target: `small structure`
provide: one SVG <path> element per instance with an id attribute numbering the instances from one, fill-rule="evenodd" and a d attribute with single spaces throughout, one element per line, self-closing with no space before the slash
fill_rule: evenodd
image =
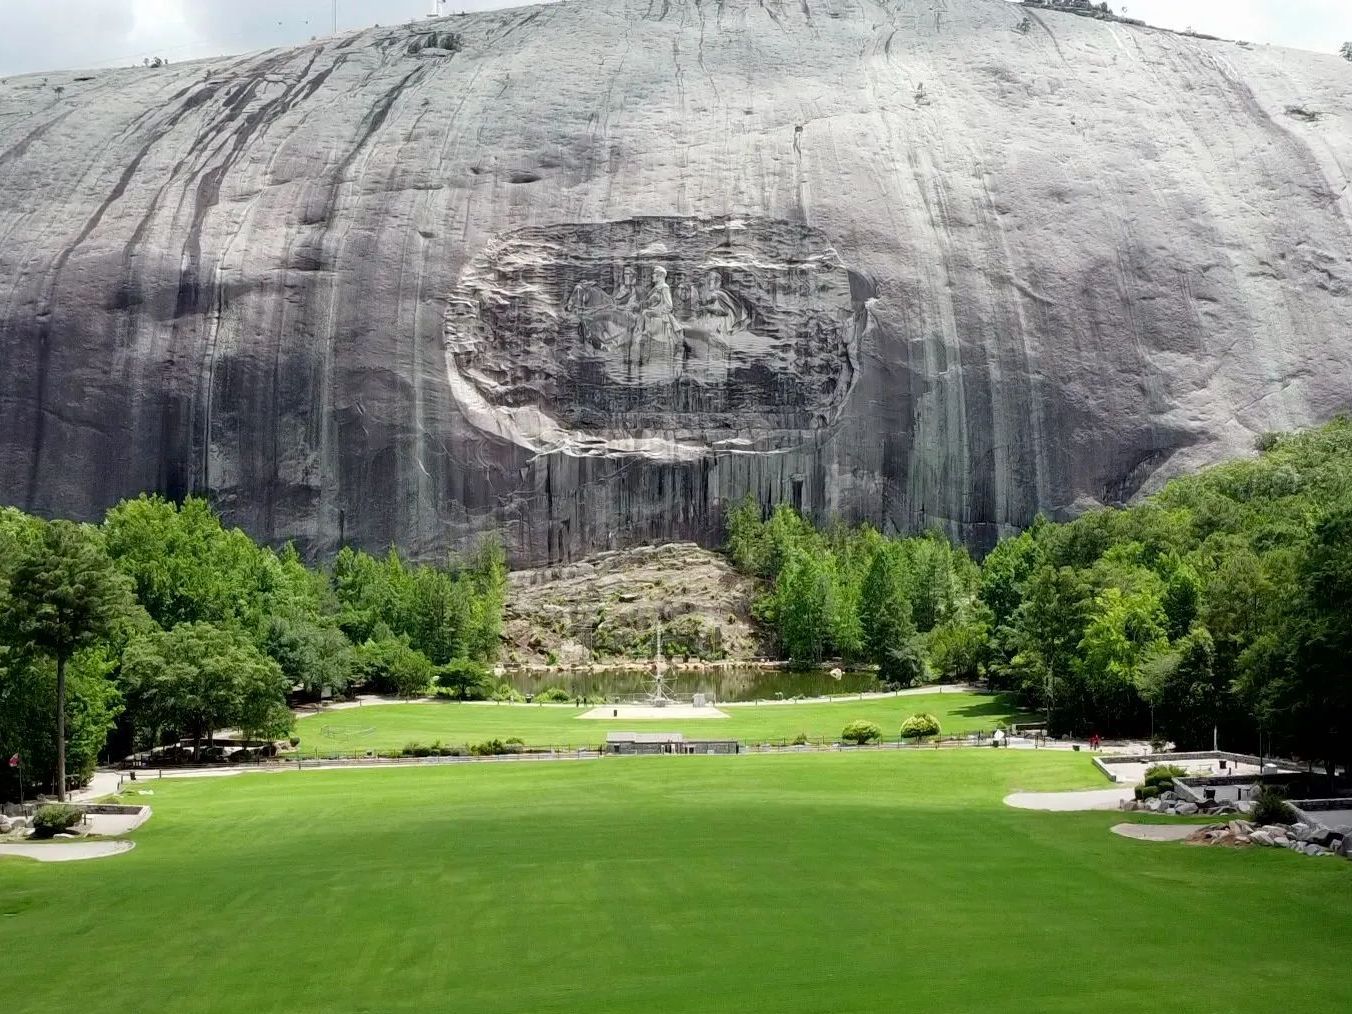
<path id="1" fill-rule="evenodd" d="M 740 752 L 740 743 L 736 740 L 686 740 L 683 734 L 675 732 L 608 732 L 605 753 L 626 755 L 685 754 L 736 754 Z"/>

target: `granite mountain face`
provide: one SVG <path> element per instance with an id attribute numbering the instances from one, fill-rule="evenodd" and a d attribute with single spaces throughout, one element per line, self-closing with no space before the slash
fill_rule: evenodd
<path id="1" fill-rule="evenodd" d="M 87 519 L 140 490 L 205 493 L 254 536 L 327 554 L 342 541 L 430 556 L 485 529 L 500 529 L 516 562 L 541 563 L 646 540 L 717 540 L 724 503 L 747 493 L 903 530 L 938 525 L 978 546 L 1034 517 L 1122 501 L 1176 473 L 1251 448 L 1256 433 L 1316 423 L 1352 406 L 1352 63 L 1328 56 L 1198 38 L 982 0 L 574 0 L 563 3 L 384 27 L 291 49 L 175 66 L 9 78 L 0 89 L 0 497 L 32 511 Z"/>

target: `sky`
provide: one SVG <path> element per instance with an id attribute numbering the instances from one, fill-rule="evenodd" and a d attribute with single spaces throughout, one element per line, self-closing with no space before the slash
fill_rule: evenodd
<path id="1" fill-rule="evenodd" d="M 0 75 L 135 64 L 154 55 L 177 61 L 298 43 L 332 32 L 333 0 L 0 0 Z M 1352 41 L 1352 0 L 1109 0 L 1113 9 L 1152 24 L 1234 38 L 1334 53 L 1343 41 Z M 338 30 L 402 22 L 430 12 L 434 0 L 338 0 Z M 517 0 L 444 0 L 445 13 L 523 5 Z"/>

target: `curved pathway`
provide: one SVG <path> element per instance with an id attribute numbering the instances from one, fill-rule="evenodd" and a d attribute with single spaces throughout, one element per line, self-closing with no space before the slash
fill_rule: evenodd
<path id="1" fill-rule="evenodd" d="M 1136 840 L 1156 842 L 1171 842 L 1184 840 L 1199 829 L 1197 824 L 1171 825 L 1128 823 L 1119 823 L 1110 828 L 1113 833 L 1123 837 Z"/>
<path id="2" fill-rule="evenodd" d="M 1134 789 L 1130 787 L 1062 792 L 1016 792 L 1004 797 L 1004 803 L 1009 806 L 1022 809 L 1063 812 L 1094 810 L 1117 810 L 1123 800 L 1134 798 Z"/>
<path id="3" fill-rule="evenodd" d="M 134 843 L 129 841 L 75 841 L 67 842 L 0 844 L 0 856 L 15 856 L 32 859 L 42 862 L 63 862 L 102 858 L 127 852 L 134 848 Z"/>

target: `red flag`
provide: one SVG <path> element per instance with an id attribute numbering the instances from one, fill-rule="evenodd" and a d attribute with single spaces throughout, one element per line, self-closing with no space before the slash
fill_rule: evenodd
<path id="1" fill-rule="evenodd" d="M 21 765 L 20 756 L 17 752 L 9 758 L 9 766 L 12 768 L 16 768 Z"/>

